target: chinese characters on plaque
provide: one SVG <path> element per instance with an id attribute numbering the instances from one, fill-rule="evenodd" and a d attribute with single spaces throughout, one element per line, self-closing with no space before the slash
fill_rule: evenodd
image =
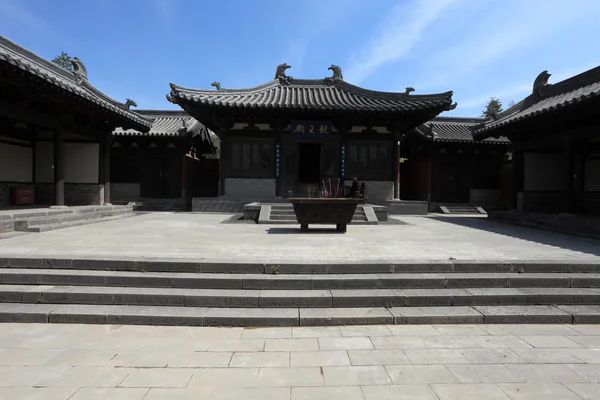
<path id="1" fill-rule="evenodd" d="M 328 121 L 292 121 L 291 126 L 291 136 L 309 137 L 330 136 L 332 131 L 332 123 Z"/>
<path id="2" fill-rule="evenodd" d="M 341 147 L 341 155 L 340 159 L 341 161 L 340 172 L 340 176 L 343 180 L 345 177 L 345 172 L 346 164 L 345 166 L 346 158 L 346 147 L 347 146 L 343 145 Z"/>
<path id="3" fill-rule="evenodd" d="M 280 151 L 281 147 L 279 143 L 277 143 L 275 147 L 275 174 L 278 179 L 280 176 Z"/>

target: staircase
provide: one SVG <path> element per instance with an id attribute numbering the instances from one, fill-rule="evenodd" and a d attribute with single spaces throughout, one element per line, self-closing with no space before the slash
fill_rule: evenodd
<path id="1" fill-rule="evenodd" d="M 29 211 L 18 211 L 12 214 L 4 214 L 0 215 L 0 232 L 18 231 L 23 232 L 43 232 L 106 221 L 128 217 L 136 215 L 133 211 L 133 206 L 90 206 L 76 207 L 61 209 L 33 209 Z"/>
<path id="2" fill-rule="evenodd" d="M 298 224 L 293 208 L 293 204 L 275 203 L 271 205 L 267 204 L 261 204 L 260 213 L 258 220 L 258 224 Z M 365 224 L 372 225 L 379 223 L 372 206 L 366 205 L 358 205 L 354 214 L 351 224 Z"/>
<path id="3" fill-rule="evenodd" d="M 447 214 L 487 214 L 485 210 L 478 206 L 467 204 L 440 204 L 439 207 L 442 213 Z"/>
<path id="4" fill-rule="evenodd" d="M 534 262 L 498 263 L 447 261 L 368 264 L 286 264 L 278 265 L 165 261 L 32 259 L 0 259 L 0 322 L 30 322 L 229 326 L 270 326 L 449 323 L 600 323 L 600 264 L 579 264 Z"/>
<path id="5" fill-rule="evenodd" d="M 147 198 L 135 203 L 134 210 L 139 211 L 191 211 L 192 207 L 192 203 L 191 199 L 177 198 L 173 198 L 169 199 L 165 198 Z"/>

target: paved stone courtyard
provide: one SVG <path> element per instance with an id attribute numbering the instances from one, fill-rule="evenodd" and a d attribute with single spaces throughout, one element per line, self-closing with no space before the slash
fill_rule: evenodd
<path id="1" fill-rule="evenodd" d="M 490 260 L 600 261 L 600 241 L 490 222 L 484 218 L 449 216 L 411 217 L 393 217 L 405 223 L 373 226 L 350 225 L 346 234 L 337 234 L 326 227 L 302 234 L 297 226 L 242 224 L 222 224 L 231 215 L 225 214 L 176 213 L 151 213 L 124 219 L 42 233 L 8 236 L 0 241 L 0 257 L 45 257 L 120 258 L 191 259 L 199 261 L 232 262 L 300 263 L 382 262 L 444 260 Z"/>
<path id="2" fill-rule="evenodd" d="M 600 399 L 600 326 L 554 325 L 458 325 L 304 327 L 248 329 L 240 328 L 214 328 L 28 324 L 2 324 L 0 328 L 0 399 L 89 400 L 99 399 L 164 400 L 168 399 L 321 400 L 582 400 Z"/>

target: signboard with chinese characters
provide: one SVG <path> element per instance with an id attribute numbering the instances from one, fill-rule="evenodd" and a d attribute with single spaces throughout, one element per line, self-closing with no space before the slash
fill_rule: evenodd
<path id="1" fill-rule="evenodd" d="M 332 131 L 332 123 L 329 121 L 292 121 L 291 126 L 291 136 L 307 137 L 311 137 L 330 136 Z"/>
<path id="2" fill-rule="evenodd" d="M 275 174 L 276 178 L 279 178 L 280 176 L 280 154 L 281 146 L 278 142 L 275 147 Z"/>

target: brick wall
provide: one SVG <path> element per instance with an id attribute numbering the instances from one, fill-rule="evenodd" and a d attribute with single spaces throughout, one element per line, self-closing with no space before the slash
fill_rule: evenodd
<path id="1" fill-rule="evenodd" d="M 386 201 L 393 200 L 394 190 L 394 181 L 360 181 L 368 187 L 367 192 L 368 197 L 366 202 L 374 204 L 386 205 Z"/>
<path id="2" fill-rule="evenodd" d="M 275 187 L 276 189 L 275 179 L 265 179 L 243 178 L 225 178 L 225 197 L 230 198 L 242 199 L 247 198 L 252 199 L 276 197 Z"/>
<path id="3" fill-rule="evenodd" d="M 129 202 L 139 201 L 141 196 L 141 188 L 139 183 L 111 183 L 110 188 L 111 186 L 111 204 L 126 204 Z"/>
<path id="4" fill-rule="evenodd" d="M 585 211 L 590 214 L 596 215 L 600 215 L 600 192 L 584 192 L 582 195 L 582 205 Z"/>
<path id="5" fill-rule="evenodd" d="M 68 205 L 100 205 L 104 203 L 104 184 L 65 184 L 65 203 Z"/>
<path id="6" fill-rule="evenodd" d="M 469 203 L 486 207 L 493 206 L 499 206 L 501 199 L 501 194 L 500 190 L 490 189 L 470 189 L 470 198 Z"/>
<path id="7" fill-rule="evenodd" d="M 10 205 L 10 188 L 12 187 L 33 188 L 35 185 L 27 183 L 20 184 L 22 183 L 0 183 L 0 207 L 5 207 Z"/>
<path id="8" fill-rule="evenodd" d="M 562 192 L 522 192 L 522 208 L 518 211 L 529 212 L 555 213 L 561 211 L 562 201 Z"/>
<path id="9" fill-rule="evenodd" d="M 4 183 L 0 183 L 0 207 L 5 207 L 9 205 L 10 195 L 10 189 L 8 184 Z"/>

